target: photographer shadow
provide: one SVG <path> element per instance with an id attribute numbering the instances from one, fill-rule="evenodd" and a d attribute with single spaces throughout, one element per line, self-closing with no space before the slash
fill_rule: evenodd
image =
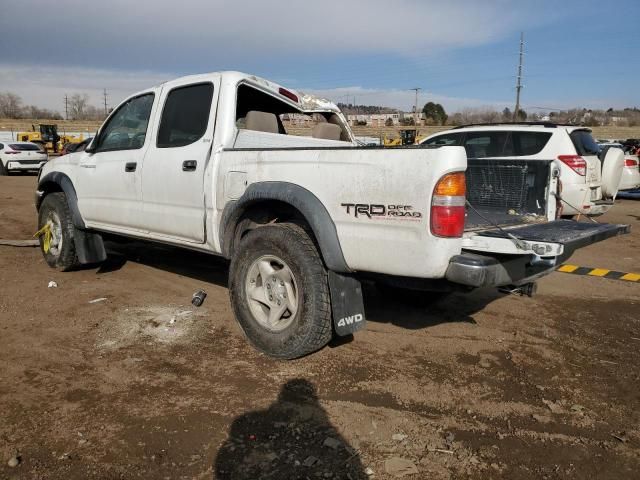
<path id="1" fill-rule="evenodd" d="M 214 479 L 235 480 L 325 478 L 360 480 L 367 478 L 357 451 L 352 448 L 331 423 L 326 412 L 320 404 L 314 385 L 305 379 L 293 379 L 283 385 L 277 399 L 267 409 L 248 412 L 234 419 L 227 439 L 217 452 L 214 464 Z"/>

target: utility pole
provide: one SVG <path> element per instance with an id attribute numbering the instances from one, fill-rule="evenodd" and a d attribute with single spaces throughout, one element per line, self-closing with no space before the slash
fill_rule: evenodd
<path id="1" fill-rule="evenodd" d="M 418 92 L 423 89 L 419 87 L 408 89 L 414 91 L 415 91 L 415 95 L 414 116 L 414 126 L 418 126 L 418 109 L 417 111 L 418 103 Z"/>
<path id="2" fill-rule="evenodd" d="M 69 119 L 68 114 L 68 97 L 66 93 L 64 98 L 65 110 L 65 120 L 67 120 Z"/>
<path id="3" fill-rule="evenodd" d="M 521 32 L 520 40 L 519 61 L 518 72 L 516 84 L 516 102 L 514 112 L 513 120 L 515 123 L 518 119 L 518 116 L 520 108 L 520 97 L 522 86 L 521 80 L 522 80 L 523 55 L 524 53 L 524 41 L 523 32 Z"/>
<path id="4" fill-rule="evenodd" d="M 105 119 L 108 113 L 107 100 L 107 91 L 105 87 L 103 91 L 104 105 L 104 111 Z"/>

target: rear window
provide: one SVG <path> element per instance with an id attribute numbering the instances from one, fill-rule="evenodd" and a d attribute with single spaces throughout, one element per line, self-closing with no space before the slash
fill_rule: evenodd
<path id="1" fill-rule="evenodd" d="M 551 133 L 543 132 L 511 131 L 484 131 L 480 132 L 471 132 L 467 133 L 464 144 L 468 158 L 490 158 L 525 156 L 534 155 L 540 153 L 548 142 L 552 135 Z"/>
<path id="2" fill-rule="evenodd" d="M 12 150 L 19 151 L 40 151 L 40 147 L 38 145 L 34 144 L 10 144 L 9 146 Z"/>
<path id="3" fill-rule="evenodd" d="M 200 139 L 205 133 L 208 123 L 213 94 L 213 85 L 209 83 L 202 83 L 176 88 L 168 94 L 162 115 L 157 142 L 157 148 L 169 148 L 186 146 Z"/>
<path id="4" fill-rule="evenodd" d="M 452 146 L 460 146 L 462 141 L 463 133 L 449 133 L 441 135 L 432 138 L 422 143 L 425 145 Z"/>
<path id="5" fill-rule="evenodd" d="M 518 156 L 536 155 L 542 151 L 552 136 L 552 133 L 542 132 L 531 132 L 515 131 L 511 133 L 515 151 Z"/>
<path id="6" fill-rule="evenodd" d="M 593 138 L 590 132 L 586 130 L 576 130 L 569 134 L 578 155 L 598 155 L 600 151 L 600 147 Z"/>
<path id="7" fill-rule="evenodd" d="M 493 157 L 514 156 L 514 149 L 511 140 L 510 132 L 506 131 L 484 131 L 480 132 L 468 132 L 465 139 L 464 145 L 469 158 L 480 158 Z"/>

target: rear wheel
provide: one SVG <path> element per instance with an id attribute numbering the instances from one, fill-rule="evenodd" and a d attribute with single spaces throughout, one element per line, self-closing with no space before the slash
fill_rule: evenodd
<path id="1" fill-rule="evenodd" d="M 75 268 L 80 265 L 77 257 L 74 240 L 74 228 L 70 210 L 64 193 L 57 192 L 46 195 L 40 207 L 38 218 L 38 228 L 44 232 L 39 236 L 41 250 L 46 262 L 50 267 L 65 271 Z"/>
<path id="2" fill-rule="evenodd" d="M 326 269 L 312 240 L 302 228 L 293 224 L 275 224 L 257 228 L 244 235 L 231 262 L 229 292 L 237 321 L 249 341 L 258 349 L 272 357 L 287 359 L 297 358 L 318 350 L 328 343 L 332 335 L 330 299 Z"/>
<path id="3" fill-rule="evenodd" d="M 0 161 L 0 176 L 4 176 L 8 175 L 8 171 L 3 162 L 1 158 Z"/>

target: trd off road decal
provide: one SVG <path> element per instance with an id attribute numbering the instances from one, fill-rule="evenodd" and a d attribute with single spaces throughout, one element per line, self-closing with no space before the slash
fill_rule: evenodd
<path id="1" fill-rule="evenodd" d="M 348 215 L 354 215 L 356 218 L 361 217 L 366 217 L 370 219 L 384 219 L 413 220 L 420 220 L 423 216 L 421 212 L 415 211 L 411 205 L 393 204 L 383 205 L 385 204 L 367 204 L 341 203 L 341 206 L 345 208 Z"/>

